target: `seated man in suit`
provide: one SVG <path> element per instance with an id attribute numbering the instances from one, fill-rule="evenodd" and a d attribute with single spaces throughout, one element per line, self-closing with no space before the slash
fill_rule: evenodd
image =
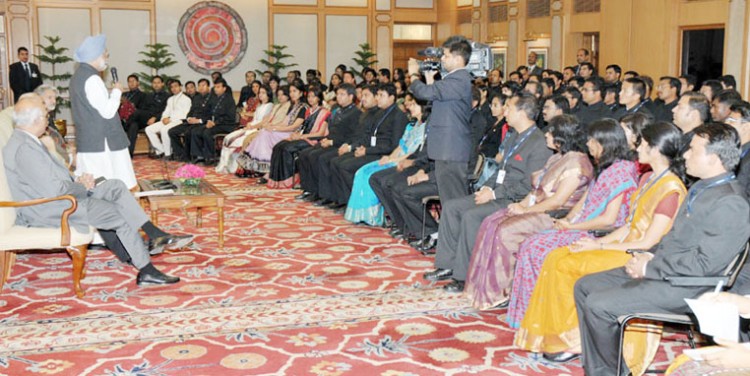
<path id="1" fill-rule="evenodd" d="M 191 107 L 186 119 L 179 125 L 170 129 L 168 133 L 171 145 L 172 155 L 171 159 L 181 161 L 190 161 L 190 140 L 189 133 L 192 128 L 200 125 L 209 101 L 211 97 L 209 80 L 204 78 L 199 80 L 197 90 L 192 98 Z"/>
<path id="2" fill-rule="evenodd" d="M 641 312 L 683 314 L 689 310 L 684 298 L 695 298 L 714 288 L 710 287 L 674 287 L 663 278 L 671 276 L 685 276 L 698 277 L 719 275 L 737 254 L 750 235 L 750 207 L 744 195 L 744 189 L 735 178 L 733 172 L 740 158 L 740 140 L 735 130 L 723 124 L 711 123 L 695 128 L 689 150 L 685 154 L 687 173 L 699 179 L 690 189 L 675 218 L 673 227 L 656 246 L 644 253 L 636 253 L 624 267 L 583 277 L 575 285 L 575 298 L 580 327 L 584 368 L 588 375 L 615 375 L 618 362 L 618 316 Z M 628 367 L 623 367 L 622 376 L 629 373 Z"/>
<path id="3" fill-rule="evenodd" d="M 366 109 L 363 113 L 354 103 L 356 88 L 352 85 L 344 82 L 336 89 L 336 98 L 338 106 L 334 109 L 329 122 L 329 134 L 315 146 L 299 153 L 297 164 L 301 179 L 301 185 L 304 192 L 298 198 L 310 202 L 316 201 L 320 204 L 329 204 L 330 202 L 320 197 L 327 193 L 326 189 L 330 187 L 330 169 L 328 168 L 330 160 L 343 153 L 342 148 L 356 138 L 359 133 L 358 129 L 362 129 L 373 120 L 378 107 L 374 105 L 373 93 L 368 89 L 368 94 L 362 94 L 366 99 L 362 102 Z"/>
<path id="4" fill-rule="evenodd" d="M 397 147 L 408 121 L 406 115 L 399 110 L 395 102 L 395 86 L 391 84 L 383 84 L 378 87 L 376 96 L 377 106 L 382 114 L 378 116 L 378 120 L 366 129 L 362 137 L 349 146 L 349 152 L 331 160 L 331 195 L 322 197 L 333 201 L 332 208 L 342 210 L 347 203 L 351 194 L 355 174 L 359 168 L 370 162 L 378 160 L 381 156 L 390 154 L 393 149 Z"/>
<path id="5" fill-rule="evenodd" d="M 231 90 L 224 79 L 220 78 L 214 82 L 213 94 L 209 99 L 204 112 L 198 122 L 198 126 L 190 128 L 190 154 L 194 163 L 201 162 L 208 164 L 215 164 L 216 160 L 216 151 L 213 138 L 215 134 L 224 133 L 229 133 L 237 126 L 235 104 Z"/>
<path id="6" fill-rule="evenodd" d="M 157 75 L 152 80 L 152 84 L 153 92 L 147 95 L 143 101 L 141 107 L 136 107 L 136 111 L 130 116 L 126 128 L 126 132 L 130 141 L 129 150 L 131 157 L 133 157 L 138 131 L 159 121 L 160 117 L 166 106 L 169 95 L 164 88 L 164 82 L 162 77 Z"/>
<path id="7" fill-rule="evenodd" d="M 161 116 L 161 120 L 153 124 L 149 125 L 146 129 L 146 133 L 152 146 L 155 150 L 155 156 L 159 157 L 163 156 L 167 157 L 171 157 L 171 144 L 168 132 L 172 128 L 182 123 L 186 118 L 191 108 L 191 100 L 187 95 L 182 92 L 181 82 L 175 79 L 171 81 L 169 89 L 172 95 L 167 101 L 166 107 Z"/>
<path id="8" fill-rule="evenodd" d="M 500 167 L 477 192 L 471 195 L 444 202 L 439 231 L 435 264 L 436 270 L 424 274 L 424 278 L 431 281 L 436 281 L 454 278 L 453 282 L 443 287 L 447 292 L 462 292 L 477 232 L 484 218 L 512 203 L 522 200 L 531 190 L 531 173 L 542 169 L 552 152 L 546 145 L 545 137 L 535 122 L 540 108 L 535 97 L 527 92 L 520 92 L 508 100 L 506 118 L 509 125 L 516 131 L 505 139 L 496 158 Z"/>
<path id="9" fill-rule="evenodd" d="M 15 107 L 13 116 L 16 129 L 3 150 L 4 163 L 9 186 L 14 199 L 21 201 L 64 195 L 74 195 L 78 201 L 78 209 L 69 218 L 70 224 L 80 232 L 88 232 L 89 226 L 97 228 L 108 247 L 122 260 L 130 263 L 139 270 L 136 284 L 169 284 L 178 282 L 179 278 L 163 274 L 152 265 L 149 254 L 159 254 L 166 248 L 182 248 L 192 241 L 193 236 L 176 236 L 165 233 L 150 222 L 148 218 L 123 182 L 117 179 L 107 180 L 97 185 L 92 175 L 86 174 L 74 178 L 63 164 L 51 156 L 39 140 L 46 130 L 46 112 L 41 98 L 33 94 L 27 94 L 21 98 Z M 57 201 L 18 209 L 17 222 L 21 225 L 41 227 L 60 227 L 61 214 L 67 203 Z M 148 248 L 138 230 L 142 228 L 150 240 Z"/>

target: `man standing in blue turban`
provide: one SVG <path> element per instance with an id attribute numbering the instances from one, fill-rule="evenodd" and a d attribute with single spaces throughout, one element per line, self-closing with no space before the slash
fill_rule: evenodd
<path id="1" fill-rule="evenodd" d="M 74 58 L 79 64 L 70 82 L 70 95 L 73 121 L 76 128 L 77 162 L 76 176 L 87 172 L 96 178 L 117 179 L 122 180 L 129 189 L 133 189 L 137 183 L 128 149 L 129 141 L 122 127 L 118 112 L 122 92 L 119 83 L 115 82 L 111 94 L 99 74 L 107 68 L 108 54 L 106 47 L 106 36 L 102 34 L 87 37 L 75 52 Z"/>

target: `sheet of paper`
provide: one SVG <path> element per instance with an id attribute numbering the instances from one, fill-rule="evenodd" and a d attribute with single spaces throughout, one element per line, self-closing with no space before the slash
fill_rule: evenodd
<path id="1" fill-rule="evenodd" d="M 704 301 L 693 299 L 684 299 L 694 313 L 698 320 L 701 333 L 721 339 L 734 342 L 738 342 L 739 330 L 739 313 L 736 306 L 728 303 L 717 303 Z"/>
<path id="2" fill-rule="evenodd" d="M 166 190 L 161 190 L 143 191 L 137 192 L 133 195 L 137 198 L 146 197 L 146 196 L 165 195 L 170 195 L 174 194 L 174 190 L 170 189 L 164 189 Z"/>

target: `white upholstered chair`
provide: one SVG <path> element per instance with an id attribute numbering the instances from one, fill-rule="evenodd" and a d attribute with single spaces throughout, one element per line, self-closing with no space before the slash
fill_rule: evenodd
<path id="1" fill-rule="evenodd" d="M 68 225 L 68 216 L 77 209 L 77 200 L 72 196 L 68 195 L 57 197 L 20 202 L 13 201 L 7 182 L 3 161 L 2 153 L 0 153 L 0 274 L 0 290 L 9 276 L 14 262 L 16 251 L 31 250 L 65 249 L 72 258 L 73 270 L 73 284 L 76 295 L 81 298 L 86 294 L 79 283 L 85 276 L 85 269 L 84 269 L 88 246 L 92 239 L 92 231 L 85 233 L 80 233 Z M 61 224 L 59 228 L 40 228 L 19 226 L 15 224 L 16 216 L 16 207 L 36 205 L 56 200 L 67 200 L 72 205 L 62 213 Z M 0 136 L 0 150 L 8 140 Z M 6 126 L 5 122 L 0 117 L 0 128 Z"/>

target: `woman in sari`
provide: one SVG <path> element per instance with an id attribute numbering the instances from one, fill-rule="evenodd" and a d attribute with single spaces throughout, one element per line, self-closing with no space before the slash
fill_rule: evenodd
<path id="1" fill-rule="evenodd" d="M 270 163 L 273 147 L 279 142 L 287 138 L 294 132 L 298 131 L 304 121 L 306 111 L 308 107 L 304 98 L 305 94 L 303 85 L 299 82 L 286 86 L 282 86 L 279 91 L 280 93 L 288 89 L 288 97 L 290 101 L 290 106 L 285 118 L 280 122 L 270 124 L 261 128 L 255 137 L 245 150 L 251 160 L 251 170 L 260 175 L 267 173 L 270 167 Z"/>
<path id="2" fill-rule="evenodd" d="M 684 169 L 680 152 L 682 146 L 680 130 L 670 123 L 660 122 L 642 129 L 642 139 L 638 148 L 639 163 L 650 165 L 652 170 L 641 177 L 639 187 L 631 196 L 630 213 L 625 224 L 606 236 L 597 239 L 583 238 L 565 247 L 557 248 L 549 254 L 544 262 L 527 310 L 515 339 L 515 346 L 529 351 L 548 353 L 547 357 L 568 360 L 575 358 L 580 351 L 580 337 L 573 291 L 576 281 L 583 276 L 624 266 L 633 257 L 625 251 L 632 249 L 651 249 L 670 229 L 678 209 L 686 194 L 686 189 L 683 183 Z"/>
<path id="3" fill-rule="evenodd" d="M 255 114 L 256 109 L 260 102 L 258 96 L 261 85 L 260 81 L 255 80 L 251 84 L 251 93 L 249 98 L 245 102 L 242 106 L 242 110 L 240 112 L 240 126 L 244 126 L 253 121 Z"/>
<path id="4" fill-rule="evenodd" d="M 340 75 L 336 73 L 333 73 L 330 78 L 329 85 L 327 89 L 323 95 L 324 101 L 320 104 L 330 110 L 336 103 L 336 91 L 341 83 L 342 79 Z"/>
<path id="5" fill-rule="evenodd" d="M 589 124 L 587 145 L 589 153 L 594 160 L 595 176 L 584 196 L 564 219 L 554 221 L 554 230 L 542 231 L 525 240 L 519 249 L 508 311 L 506 320 L 512 328 L 518 328 L 523 317 L 543 262 L 547 254 L 557 248 L 568 245 L 588 235 L 588 231 L 622 226 L 629 212 L 629 197 L 635 189 L 638 176 L 636 163 L 629 160 L 631 155 L 624 132 L 617 122 L 611 119 L 603 119 Z"/>
<path id="6" fill-rule="evenodd" d="M 546 212 L 559 209 L 568 210 L 581 198 L 593 176 L 593 168 L 578 134 L 580 130 L 578 120 L 570 115 L 561 115 L 551 119 L 549 127 L 545 134 L 548 147 L 558 152 L 550 157 L 543 170 L 535 172 L 532 176 L 532 191 L 519 203 L 514 203 L 484 219 L 480 227 L 470 263 L 465 289 L 465 293 L 472 302 L 473 307 L 482 310 L 489 309 L 508 301 L 515 263 L 515 255 L 522 241 L 540 231 L 552 228 L 553 220 Z M 493 104 L 501 98 L 496 96 L 493 100 Z"/>
<path id="7" fill-rule="evenodd" d="M 628 147 L 635 152 L 641 141 L 642 137 L 642 133 L 645 127 L 653 122 L 653 117 L 643 113 L 635 113 L 627 115 L 620 119 L 620 125 L 625 132 L 628 142 Z M 639 176 L 651 170 L 649 164 L 643 164 L 639 162 L 638 165 Z"/>
<path id="8" fill-rule="evenodd" d="M 319 85 L 309 85 L 307 95 L 307 100 L 309 107 L 306 112 L 301 131 L 297 133 L 293 133 L 286 139 L 275 145 L 272 152 L 269 175 L 260 179 L 258 184 L 267 184 L 267 188 L 278 189 L 285 189 L 292 188 L 299 180 L 299 174 L 294 174 L 296 154 L 305 149 L 311 147 L 328 134 L 328 119 L 331 113 L 322 106 L 323 94 Z"/>
<path id="9" fill-rule="evenodd" d="M 254 111 L 255 112 L 253 120 L 242 128 L 227 135 L 224 139 L 219 162 L 214 170 L 218 173 L 231 173 L 237 171 L 237 157 L 242 149 L 241 148 L 245 137 L 257 131 L 257 126 L 262 123 L 271 119 L 273 110 L 272 95 L 268 86 L 261 86 L 258 91 L 256 97 L 258 104 Z"/>
<path id="10" fill-rule="evenodd" d="M 371 162 L 359 168 L 355 174 L 351 193 L 345 214 L 345 219 L 354 223 L 364 222 L 372 226 L 381 226 L 384 221 L 384 209 L 369 183 L 370 177 L 375 173 L 393 167 L 419 149 L 424 141 L 426 123 L 429 115 L 429 109 L 426 105 L 415 102 L 408 107 L 413 120 L 407 125 L 397 147 L 387 156 L 383 156 L 380 160 Z"/>

